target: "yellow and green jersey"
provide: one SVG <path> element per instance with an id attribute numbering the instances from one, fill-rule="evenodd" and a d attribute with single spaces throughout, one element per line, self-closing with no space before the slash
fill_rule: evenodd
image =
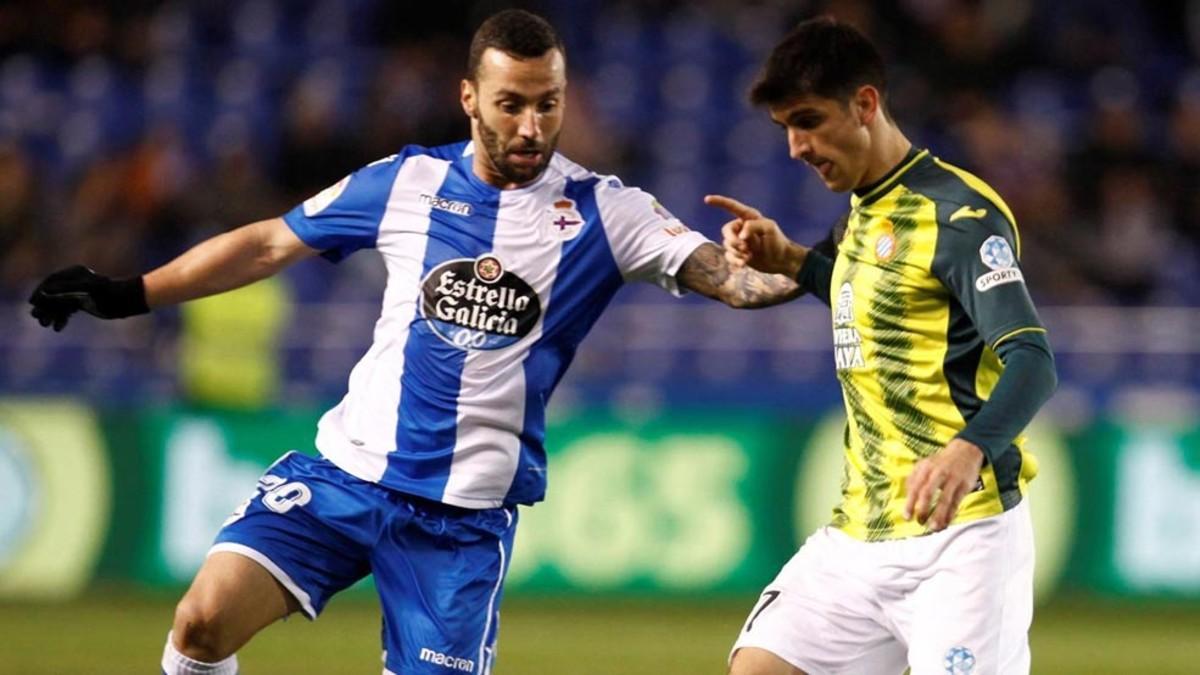
<path id="1" fill-rule="evenodd" d="M 927 151 L 913 151 L 887 177 L 852 197 L 845 232 L 838 245 L 829 286 L 833 322 L 835 361 L 848 415 L 841 503 L 834 511 L 833 525 L 858 539 L 871 541 L 924 535 L 926 526 L 903 518 L 907 480 L 917 462 L 943 448 L 981 408 L 1004 370 L 995 350 L 1004 341 L 1026 332 L 1044 332 L 1025 286 L 1018 262 L 1020 244 L 1015 221 L 1008 207 L 992 189 L 977 177 L 932 157 Z M 999 514 L 1019 503 L 1028 481 L 1036 474 L 1036 459 L 1023 449 L 1024 438 L 1017 437 L 1012 448 L 984 466 L 977 489 L 965 497 L 953 522 L 961 523 Z"/>

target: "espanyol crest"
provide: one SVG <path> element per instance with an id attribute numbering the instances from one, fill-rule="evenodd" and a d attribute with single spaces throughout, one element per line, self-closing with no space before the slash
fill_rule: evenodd
<path id="1" fill-rule="evenodd" d="M 987 238 L 980 248 L 980 256 L 985 265 L 994 270 L 1005 269 L 1013 267 L 1015 263 L 1015 256 L 1007 241 L 999 235 L 994 235 Z"/>
<path id="2" fill-rule="evenodd" d="M 555 201 L 546 213 L 546 225 L 553 237 L 566 241 L 573 239 L 578 235 L 584 224 L 584 219 L 578 211 L 574 200 L 564 198 Z"/>

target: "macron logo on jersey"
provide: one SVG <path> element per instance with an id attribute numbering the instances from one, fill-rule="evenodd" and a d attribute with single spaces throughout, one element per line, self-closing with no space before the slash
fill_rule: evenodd
<path id="1" fill-rule="evenodd" d="M 420 195 L 420 201 L 424 204 L 436 209 L 462 216 L 470 216 L 473 210 L 470 204 L 465 202 L 452 200 L 424 193 Z"/>
<path id="2" fill-rule="evenodd" d="M 463 672 L 474 672 L 474 660 L 451 656 L 438 652 L 428 648 L 422 648 L 419 654 L 419 660 Z"/>

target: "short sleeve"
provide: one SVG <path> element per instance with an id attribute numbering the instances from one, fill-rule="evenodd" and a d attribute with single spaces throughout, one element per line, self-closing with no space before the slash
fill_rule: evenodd
<path id="1" fill-rule="evenodd" d="M 691 230 L 664 207 L 650 194 L 636 188 L 625 187 L 615 180 L 600 181 L 596 188 L 596 201 L 608 241 L 619 270 L 625 279 L 652 282 L 676 295 L 683 294 L 675 279 L 678 270 L 695 249 L 709 240 L 700 233 Z"/>
<path id="2" fill-rule="evenodd" d="M 375 247 L 381 221 L 395 180 L 402 161 L 401 155 L 394 155 L 363 167 L 295 207 L 283 216 L 284 220 L 304 243 L 314 249 L 321 251 L 323 256 L 336 262 L 357 250 Z"/>
<path id="3" fill-rule="evenodd" d="M 1019 251 L 1015 228 L 994 205 L 981 200 L 979 204 L 940 203 L 938 207 L 938 237 L 932 272 L 959 303 L 987 345 L 994 348 L 1006 338 L 1027 331 L 1045 332 L 1027 289 L 1019 261 Z"/>

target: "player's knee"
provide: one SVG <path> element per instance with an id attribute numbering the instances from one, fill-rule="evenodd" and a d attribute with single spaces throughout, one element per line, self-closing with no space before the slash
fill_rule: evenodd
<path id="1" fill-rule="evenodd" d="M 804 671 L 797 668 L 767 650 L 756 648 L 741 648 L 733 656 L 729 670 L 729 675 L 805 675 Z"/>
<path id="2" fill-rule="evenodd" d="M 176 649 L 189 658 L 208 663 L 213 663 L 223 660 L 232 654 L 233 647 L 223 627 L 222 612 L 220 604 L 212 599 L 206 599 L 189 593 L 179 603 L 176 608 L 173 626 L 173 636 Z"/>

